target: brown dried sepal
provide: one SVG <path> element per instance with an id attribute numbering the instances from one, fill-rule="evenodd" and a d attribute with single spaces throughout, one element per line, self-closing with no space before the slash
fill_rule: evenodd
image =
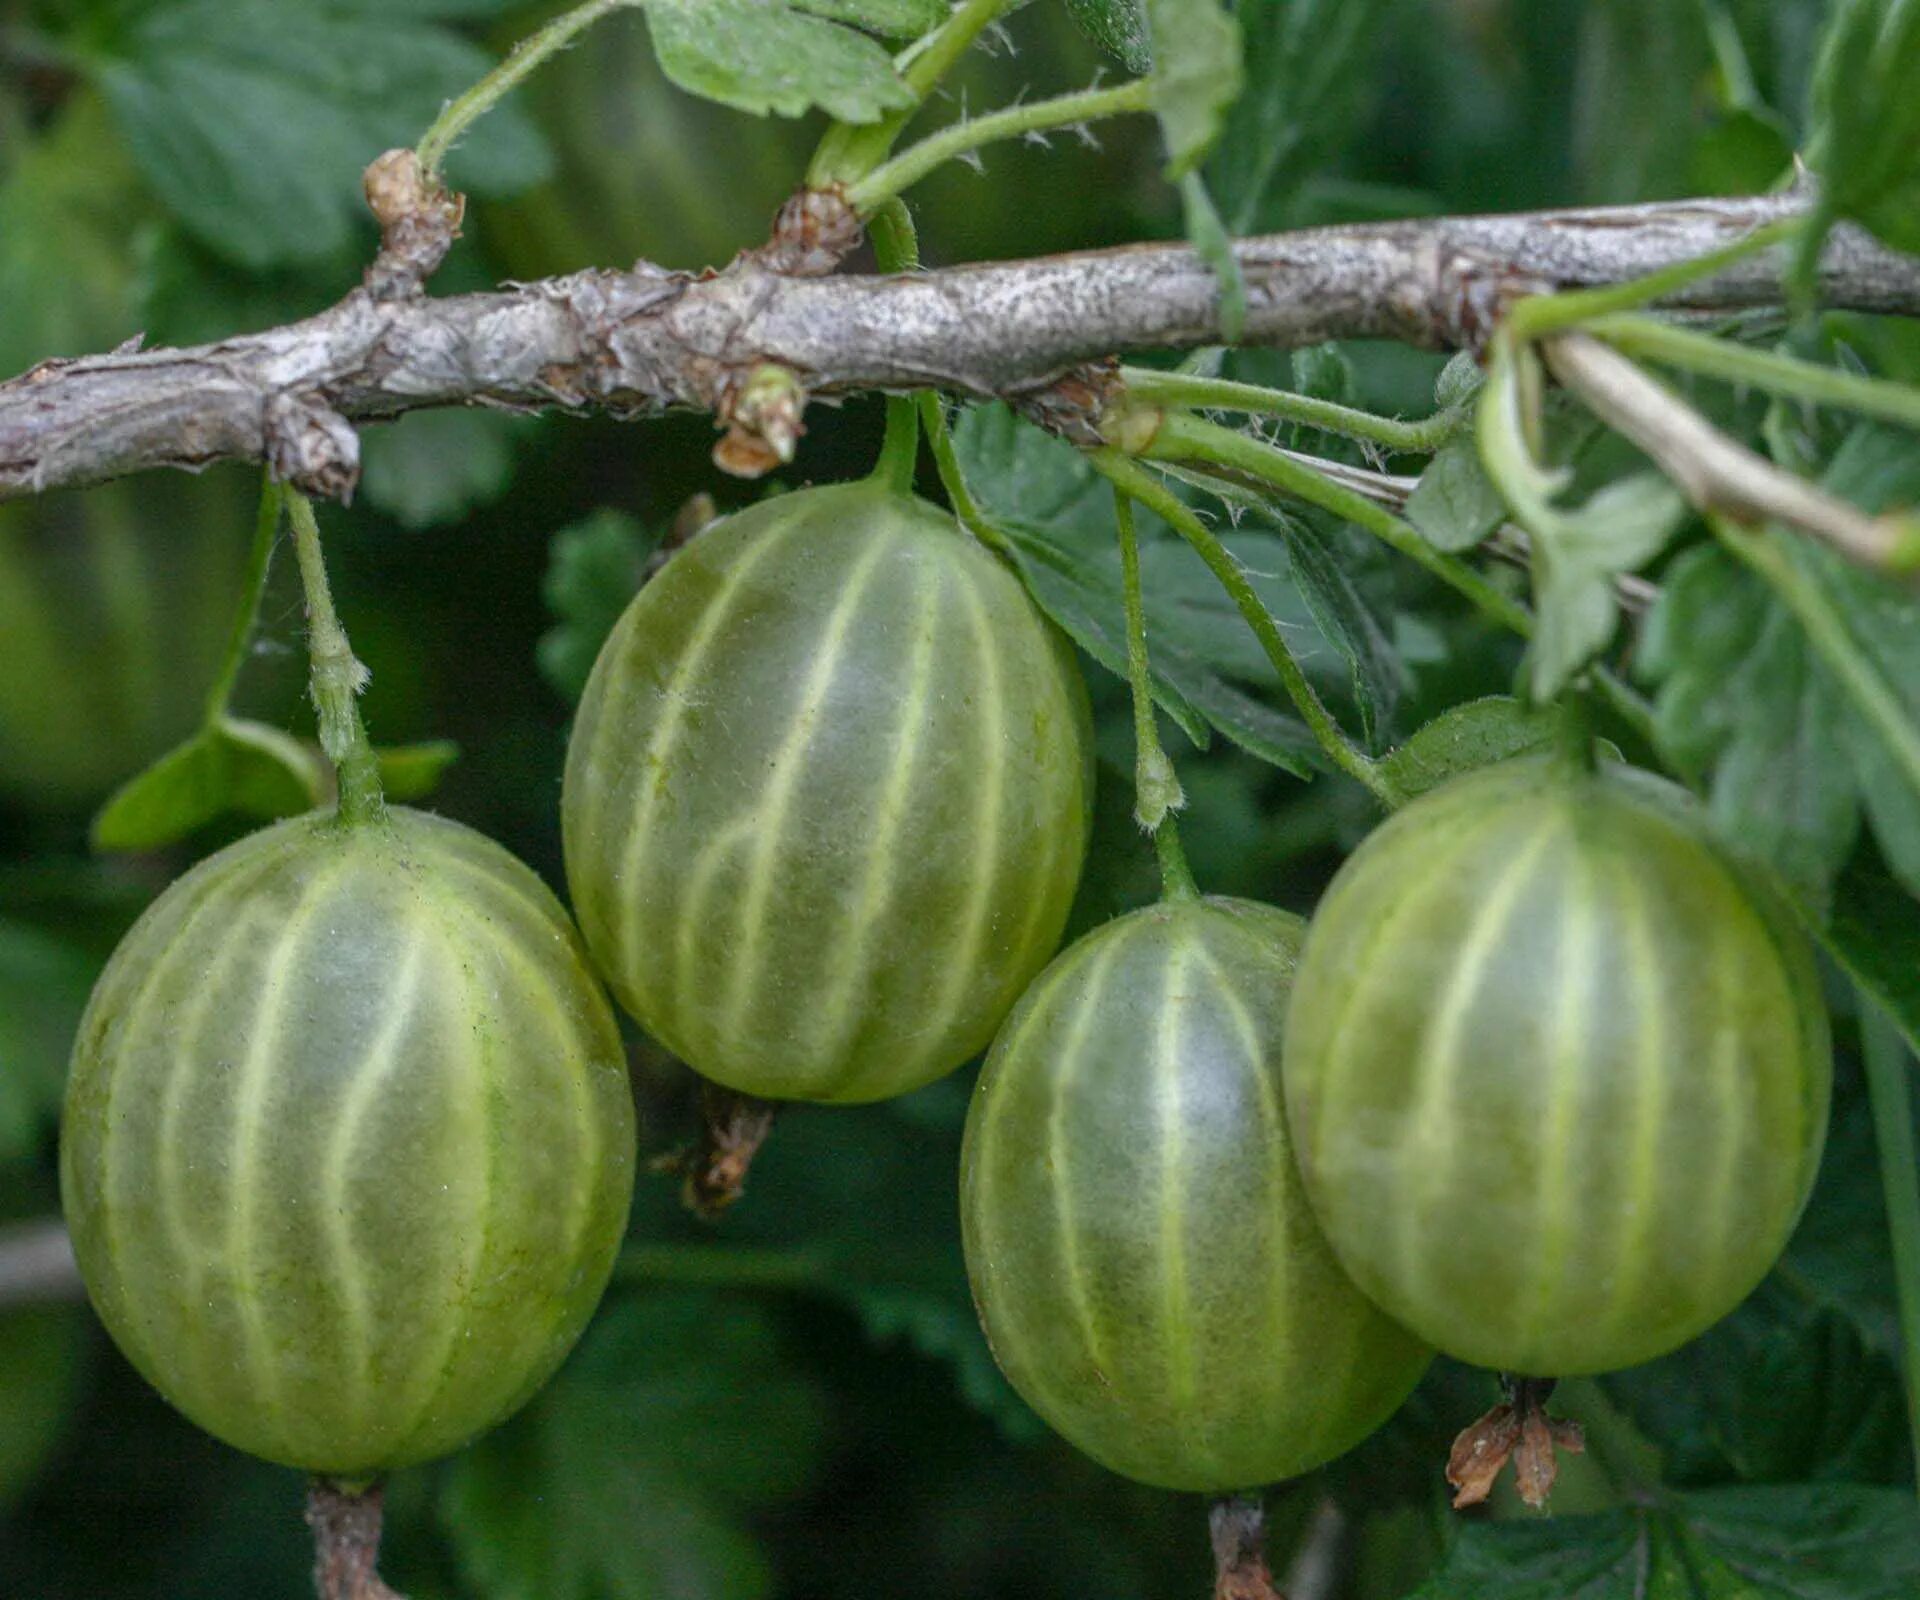
<path id="1" fill-rule="evenodd" d="M 1214 1600 L 1281 1600 L 1269 1567 L 1265 1551 L 1266 1529 L 1264 1506 L 1257 1496 L 1227 1496 L 1215 1501 L 1209 1509 L 1209 1527 L 1216 1571 Z"/>
<path id="2" fill-rule="evenodd" d="M 1544 1508 L 1558 1475 L 1558 1451 L 1576 1454 L 1584 1452 L 1584 1434 L 1578 1423 L 1549 1417 L 1545 1404 L 1554 1387 L 1552 1380 L 1516 1379 L 1508 1382 L 1508 1399 L 1459 1434 L 1453 1444 L 1445 1474 L 1456 1492 L 1452 1504 L 1458 1510 L 1484 1502 L 1509 1459 L 1514 1465 L 1518 1493 L 1528 1506 Z"/>
<path id="3" fill-rule="evenodd" d="M 364 280 L 368 294 L 377 301 L 392 301 L 416 295 L 445 258 L 460 233 L 465 213 L 466 199 L 428 176 L 413 149 L 389 149 L 366 168 L 362 179 L 368 204 L 383 233 L 379 251 Z"/>
<path id="4" fill-rule="evenodd" d="M 792 461 L 804 429 L 803 419 L 808 394 L 794 371 L 772 363 L 761 363 L 742 376 L 724 380 L 715 406 L 717 423 L 727 431 L 712 452 L 715 465 L 732 476 L 756 479 Z"/>
<path id="5" fill-rule="evenodd" d="M 313 1533 L 315 1548 L 314 1583 L 319 1600 L 405 1600 L 381 1580 L 377 1568 L 382 1525 L 382 1487 L 378 1484 L 358 1491 L 320 1477 L 310 1480 L 305 1519 Z"/>
<path id="6" fill-rule="evenodd" d="M 703 1081 L 700 1097 L 703 1131 L 698 1147 L 663 1159 L 661 1167 L 683 1174 L 682 1203 L 705 1221 L 716 1221 L 742 1197 L 754 1158 L 771 1131 L 778 1104 Z"/>
<path id="7" fill-rule="evenodd" d="M 777 211 L 768 243 L 753 254 L 766 270 L 787 276 L 816 277 L 830 275 L 864 240 L 864 228 L 842 185 L 836 184 L 821 189 L 803 188 L 788 198 Z"/>

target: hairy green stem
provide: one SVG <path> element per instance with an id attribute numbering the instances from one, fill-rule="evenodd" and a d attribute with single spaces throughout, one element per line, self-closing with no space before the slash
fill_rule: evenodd
<path id="1" fill-rule="evenodd" d="M 447 155 L 462 136 L 543 63 L 587 29 L 615 10 L 637 5 L 641 0 L 591 0 L 557 17 L 520 41 L 500 64 L 444 107 L 415 149 L 427 180 L 439 181 Z"/>
<path id="2" fill-rule="evenodd" d="M 1324 509 L 1367 530 L 1460 593 L 1491 619 L 1527 637 L 1532 632 L 1532 618 L 1522 607 L 1463 562 L 1436 549 L 1412 525 L 1384 507 L 1314 471 L 1273 446 L 1237 431 L 1177 411 L 1166 414 L 1153 440 L 1140 454 L 1147 459 L 1206 462 L 1246 474 L 1284 493 Z"/>
<path id="3" fill-rule="evenodd" d="M 823 188 L 835 183 L 854 185 L 885 161 L 899 136 L 931 92 L 1013 0 L 964 0 L 943 24 L 922 37 L 896 58 L 896 68 L 914 98 L 912 105 L 869 124 L 834 123 L 824 135 L 809 166 L 805 182 L 812 188 Z"/>
<path id="4" fill-rule="evenodd" d="M 1136 79 L 1115 86 L 1089 89 L 1049 99 L 1017 105 L 958 122 L 914 144 L 849 186 L 848 199 L 864 215 L 891 197 L 899 195 L 953 157 L 997 141 L 1119 114 L 1150 111 L 1153 107 L 1153 85 L 1149 79 Z"/>
<path id="5" fill-rule="evenodd" d="M 1579 325 L 1605 314 L 1639 309 L 1696 282 L 1709 278 L 1742 260 L 1795 236 L 1801 224 L 1797 218 L 1766 225 L 1727 247 L 1622 284 L 1535 296 L 1516 302 L 1507 315 L 1505 327 L 1516 339 L 1535 339 Z"/>
<path id="6" fill-rule="evenodd" d="M 337 774 L 339 818 L 351 827 L 378 819 L 385 811 L 377 761 L 360 716 L 356 697 L 366 681 L 366 670 L 355 656 L 335 610 L 321 550 L 319 532 L 311 502 L 300 492 L 288 487 L 285 497 L 307 604 L 311 669 L 310 690 L 318 718 L 320 742 Z"/>
<path id="7" fill-rule="evenodd" d="M 1120 374 L 1129 397 L 1148 404 L 1231 411 L 1276 416 L 1322 431 L 1371 442 L 1396 452 L 1432 453 L 1469 422 L 1472 409 L 1458 406 L 1414 421 L 1386 417 L 1298 393 L 1234 381 L 1145 368 L 1123 367 Z"/>
<path id="8" fill-rule="evenodd" d="M 1920 1463 L 1920 1154 L 1915 1153 L 1910 1056 L 1899 1031 L 1865 991 L 1858 991 L 1866 1070 L 1891 1239 L 1901 1330 L 1901 1362 L 1906 1386 L 1909 1420 L 1916 1461 Z"/>
<path id="9" fill-rule="evenodd" d="M 1592 320 L 1585 330 L 1629 355 L 1797 399 L 1838 407 L 1920 429 L 1920 389 L 1712 337 L 1645 314 L 1616 314 Z"/>
<path id="10" fill-rule="evenodd" d="M 889 395 L 885 401 L 885 435 L 874 475 L 900 494 L 912 494 L 917 464 L 920 434 L 919 407 L 912 395 Z M 887 272 L 913 271 L 919 264 L 917 233 L 907 205 L 896 197 L 884 202 L 871 218 L 871 236 L 878 265 Z"/>
<path id="11" fill-rule="evenodd" d="M 978 541 L 1011 560 L 1016 554 L 1008 538 L 986 517 L 966 484 L 954 444 L 943 400 L 935 391 L 922 391 L 917 397 L 922 422 L 941 482 L 948 496 L 951 508 L 962 524 Z"/>
<path id="12" fill-rule="evenodd" d="M 1235 604 L 1261 644 L 1288 695 L 1334 768 L 1356 779 L 1389 809 L 1404 798 L 1383 770 L 1347 737 L 1300 669 L 1273 619 L 1234 557 L 1201 519 L 1156 477 L 1128 455 L 1109 447 L 1088 453 L 1091 464 L 1125 493 L 1163 518 L 1193 547 Z"/>
<path id="13" fill-rule="evenodd" d="M 269 475 L 264 476 L 253 541 L 243 579 L 242 595 L 218 675 L 206 700 L 206 726 L 212 728 L 224 720 L 256 626 L 283 509 L 284 489 Z"/>

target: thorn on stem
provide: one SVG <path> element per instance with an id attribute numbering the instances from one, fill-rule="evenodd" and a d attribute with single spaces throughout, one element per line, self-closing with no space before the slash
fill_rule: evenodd
<path id="1" fill-rule="evenodd" d="M 440 265 L 460 235 L 467 201 L 427 175 L 415 151 L 398 147 L 379 156 L 364 170 L 363 181 L 366 199 L 383 235 L 377 256 L 365 275 L 365 286 L 372 299 L 383 303 L 419 295 L 425 282 Z"/>

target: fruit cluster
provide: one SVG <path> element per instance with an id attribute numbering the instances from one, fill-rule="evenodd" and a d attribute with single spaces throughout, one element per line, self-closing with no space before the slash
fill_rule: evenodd
<path id="1" fill-rule="evenodd" d="M 564 1357 L 605 1285 L 632 1191 L 635 1135 L 618 1034 L 600 978 L 644 1027 L 707 1078 L 755 1096 L 852 1103 L 904 1093 L 991 1047 L 970 1112 L 960 1182 L 967 1265 L 990 1342 L 1016 1388 L 1066 1437 L 1111 1469 L 1157 1485 L 1224 1492 L 1299 1474 L 1351 1448 L 1401 1403 L 1435 1351 L 1541 1378 L 1651 1359 L 1728 1313 L 1777 1258 L 1808 1192 L 1823 1142 L 1831 1057 L 1816 969 L 1790 918 L 1714 844 L 1684 794 L 1650 775 L 1554 753 L 1483 768 L 1406 806 L 1349 859 L 1310 925 L 1271 907 L 1180 893 L 1093 931 L 1056 957 L 1087 847 L 1093 775 L 1086 699 L 1070 652 L 1006 568 L 943 513 L 870 483 L 794 492 L 709 527 L 645 586 L 604 647 L 574 729 L 563 800 L 568 881 L 585 940 L 529 871 L 469 830 L 413 812 L 299 818 L 242 841 L 188 873 L 138 923 L 100 981 L 77 1044 L 62 1148 L 65 1201 L 94 1303 L 129 1357 L 180 1410 L 242 1449 L 349 1480 L 450 1450 L 514 1410 Z"/>

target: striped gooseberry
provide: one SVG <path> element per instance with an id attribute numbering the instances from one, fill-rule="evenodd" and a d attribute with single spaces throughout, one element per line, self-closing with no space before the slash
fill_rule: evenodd
<path id="1" fill-rule="evenodd" d="M 1288 1111 L 1309 1196 L 1347 1271 L 1384 1309 L 1446 1353 L 1479 1365 L 1543 1377 L 1594 1373 L 1654 1359 L 1703 1331 L 1741 1301 L 1777 1259 L 1808 1194 L 1822 1150 L 1832 1072 L 1828 1026 L 1811 951 L 1785 909 L 1713 844 L 1693 803 L 1665 781 L 1614 763 L 1589 771 L 1556 757 L 1530 757 L 1474 772 L 1420 798 L 1371 835 L 1338 873 L 1311 924 L 1287 1030 Z"/>
<path id="2" fill-rule="evenodd" d="M 1064 1437 L 1111 1470 L 1165 1488 L 1236 1491 L 1297 1475 L 1341 1454 L 1380 1425 L 1418 1381 L 1432 1353 L 1368 1302 L 1340 1269 L 1315 1223 L 1296 1172 L 1282 1113 L 1280 1039 L 1303 924 L 1291 915 L 1246 901 L 1190 900 L 1161 903 L 1111 922 L 1071 946 L 1033 983 L 994 1042 L 970 1109 L 962 1158 L 962 1223 L 967 1269 L 990 1344 L 1015 1389 Z"/>
<path id="3" fill-rule="evenodd" d="M 268 1460 L 344 1479 L 364 1478 L 447 1452 L 511 1414 L 550 1374 L 580 1333 L 604 1288 L 626 1219 L 634 1175 L 634 1114 L 615 1018 L 558 903 L 526 867 L 472 829 L 397 807 L 353 828 L 328 816 L 296 818 L 241 840 L 179 879 L 135 924 L 101 976 L 76 1042 L 62 1136 L 62 1196 L 88 1292 L 119 1347 L 166 1398 L 208 1432 Z"/>
<path id="4" fill-rule="evenodd" d="M 998 559 L 938 509 L 867 482 L 793 492 L 722 520 L 698 535 L 641 591 L 606 643 L 585 692 L 568 753 L 563 809 L 568 877 L 583 932 L 616 995 L 651 1034 L 710 1079 L 755 1096 L 865 1102 L 919 1088 L 977 1052 L 1060 939 L 1087 846 L 1093 780 L 1086 698 L 1068 647 Z"/>

